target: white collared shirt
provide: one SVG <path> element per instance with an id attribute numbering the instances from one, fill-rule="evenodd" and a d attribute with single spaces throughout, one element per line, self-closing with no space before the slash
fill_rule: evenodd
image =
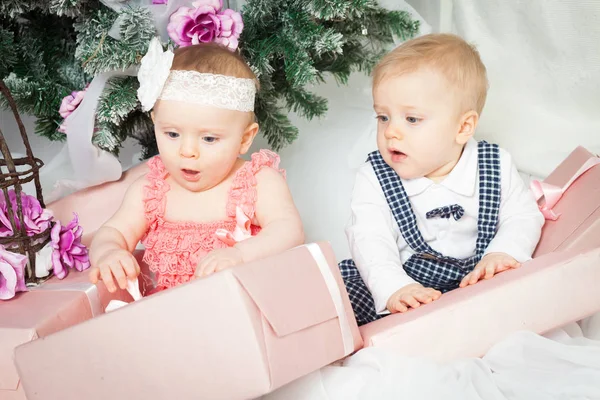
<path id="1" fill-rule="evenodd" d="M 371 164 L 367 162 L 358 169 L 351 201 L 351 218 L 346 230 L 352 257 L 362 277 L 373 296 L 377 313 L 385 313 L 387 301 L 392 294 L 404 286 L 416 282 L 407 275 L 401 265 L 415 253 L 406 243 L 392 214 Z M 419 229 L 426 242 L 435 250 L 446 256 L 464 259 L 474 255 L 477 236 L 477 228 L 479 184 L 477 150 L 477 141 L 471 139 L 465 146 L 462 156 L 450 174 L 438 184 L 426 177 L 402 181 L 416 217 Z M 539 240 L 544 220 L 533 195 L 520 176 L 508 152 L 500 148 L 501 180 L 501 201 L 496 234 L 484 253 L 500 252 L 508 254 L 520 262 L 529 260 Z M 464 209 L 465 215 L 457 221 L 452 218 L 425 218 L 426 213 L 436 208 L 459 203 Z"/>

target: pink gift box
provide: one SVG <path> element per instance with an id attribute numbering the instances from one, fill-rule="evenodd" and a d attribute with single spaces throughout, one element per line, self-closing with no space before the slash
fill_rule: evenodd
<path id="1" fill-rule="evenodd" d="M 543 182 L 547 194 L 554 191 L 559 199 L 552 209 L 559 217 L 555 220 L 547 220 L 543 230 L 541 239 L 536 249 L 534 257 L 556 251 L 571 249 L 586 250 L 600 246 L 600 165 L 595 163 L 600 161 L 591 153 L 582 147 L 577 147 Z M 540 203 L 544 203 L 543 198 Z"/>
<path id="2" fill-rule="evenodd" d="M 130 301 L 129 293 L 123 291 L 113 294 L 108 293 L 103 285 L 96 286 L 89 283 L 87 273 L 71 272 L 64 280 L 53 278 L 42 285 L 27 292 L 18 293 L 13 299 L 0 302 L 0 399 L 26 399 L 14 363 L 14 349 L 20 345 L 51 334 L 89 319 L 101 312 L 111 299 Z"/>
<path id="3" fill-rule="evenodd" d="M 547 205 L 548 216 L 552 210 L 558 217 L 555 221 L 547 220 L 533 259 L 517 269 L 504 272 L 490 280 L 444 294 L 439 300 L 404 314 L 395 314 L 363 326 L 360 330 L 366 346 L 385 347 L 404 355 L 427 357 L 437 361 L 448 361 L 462 357 L 478 357 L 483 355 L 491 346 L 517 330 L 529 330 L 540 334 L 600 311 L 600 291 L 596 289 L 600 278 L 600 165 L 594 155 L 580 146 L 540 185 L 548 197 L 540 199 L 540 205 Z"/>
<path id="4" fill-rule="evenodd" d="M 512 333 L 521 330 L 528 330 L 542 334 L 565 324 L 582 319 L 600 310 L 600 292 L 597 288 L 600 277 L 600 247 L 583 253 L 576 250 L 546 254 L 523 264 L 521 268 L 502 273 L 489 280 L 485 280 L 471 286 L 446 293 L 439 300 L 403 314 L 394 314 L 360 327 L 365 345 L 383 347 L 401 355 L 425 357 L 436 361 L 445 362 L 464 357 L 479 357 L 485 354 L 489 348 Z"/>
<path id="5" fill-rule="evenodd" d="M 19 347 L 16 351 L 16 362 L 29 400 L 96 399 L 248 399 L 257 397 L 343 357 L 362 347 L 362 342 L 332 250 L 328 244 L 321 243 L 302 246 L 263 260 L 225 270 L 213 275 L 161 292 L 89 321 Z M 64 379 L 66 370 L 72 375 L 69 380 Z"/>

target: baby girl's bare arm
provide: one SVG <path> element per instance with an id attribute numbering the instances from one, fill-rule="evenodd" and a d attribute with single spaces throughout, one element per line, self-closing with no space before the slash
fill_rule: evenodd
<path id="1" fill-rule="evenodd" d="M 145 183 L 145 177 L 141 177 L 129 187 L 119 209 L 95 234 L 90 247 L 90 259 L 92 267 L 90 271 L 90 280 L 95 283 L 102 278 L 110 292 L 116 290 L 113 281 L 113 275 L 121 288 L 126 287 L 126 277 L 133 280 L 139 272 L 139 266 L 131 254 L 147 229 L 147 225 L 144 212 L 143 193 L 143 187 Z"/>
<path id="2" fill-rule="evenodd" d="M 249 262 L 279 253 L 304 243 L 304 234 L 301 220 L 284 177 L 278 172 L 270 168 L 264 168 L 256 174 L 258 198 L 256 204 L 256 217 L 262 229 L 258 235 L 238 243 L 235 247 L 241 251 L 244 262 Z"/>
<path id="3" fill-rule="evenodd" d="M 92 265 L 105 251 L 116 248 L 125 249 L 131 252 L 133 251 L 142 237 L 147 227 L 144 211 L 143 194 L 143 187 L 146 181 L 145 177 L 141 177 L 130 186 L 127 191 L 120 207 L 117 211 L 98 231 L 94 236 L 90 248 L 90 253 Z"/>

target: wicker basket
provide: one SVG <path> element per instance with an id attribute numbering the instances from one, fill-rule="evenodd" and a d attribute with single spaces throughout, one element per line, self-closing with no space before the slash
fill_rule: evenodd
<path id="1" fill-rule="evenodd" d="M 36 253 L 46 245 L 50 240 L 51 225 L 43 232 L 30 236 L 26 233 L 21 201 L 22 185 L 29 182 L 34 181 L 37 198 L 43 208 L 45 208 L 39 176 L 39 169 L 44 165 L 40 159 L 34 157 L 31 148 L 25 129 L 11 94 L 4 82 L 0 79 L 0 90 L 6 99 L 15 118 L 26 150 L 26 158 L 13 158 L 6 142 L 4 135 L 0 128 L 0 148 L 2 155 L 0 162 L 0 186 L 3 196 L 0 201 L 6 204 L 8 220 L 10 221 L 13 235 L 5 237 L 0 237 L 0 244 L 10 251 L 28 256 L 28 262 L 25 277 L 28 283 L 36 281 L 35 272 Z M 16 211 L 12 206 L 8 194 L 13 189 L 16 195 Z M 19 230 L 15 221 L 19 221 Z M 21 167 L 19 173 L 17 167 Z"/>

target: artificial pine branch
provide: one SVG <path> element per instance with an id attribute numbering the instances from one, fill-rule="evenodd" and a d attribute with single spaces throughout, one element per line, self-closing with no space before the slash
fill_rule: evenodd
<path id="1" fill-rule="evenodd" d="M 92 143 L 103 149 L 108 151 L 118 156 L 121 146 L 125 139 L 126 138 L 119 135 L 120 131 L 117 125 L 108 122 L 100 123 L 100 122 L 96 124 L 94 133 L 92 139 Z"/>
<path id="2" fill-rule="evenodd" d="M 255 112 L 263 133 L 272 147 L 277 151 L 297 138 L 298 131 L 287 116 L 291 111 L 307 119 L 323 116 L 327 110 L 327 100 L 307 90 L 307 85 L 321 83 L 331 74 L 339 84 L 346 84 L 351 73 L 357 71 L 369 73 L 394 38 L 408 39 L 417 32 L 418 26 L 407 13 L 398 11 L 391 12 L 380 7 L 375 0 L 248 0 L 242 10 L 244 28 L 240 42 L 240 51 L 259 78 L 261 89 L 257 97 Z M 58 110 L 62 98 L 73 91 L 81 90 L 99 73 L 114 70 L 123 70 L 138 64 L 155 32 L 152 16 L 148 10 L 127 6 L 118 14 L 102 4 L 99 0 L 0 0 L 0 73 L 13 93 L 20 111 L 35 115 L 38 119 L 36 131 L 53 140 L 64 139 L 64 135 L 55 131 L 61 121 Z M 144 148 L 144 158 L 156 154 L 156 145 L 150 116 L 140 110 L 134 94 L 138 84 L 134 77 L 112 79 L 101 97 L 96 116 L 97 122 L 93 142 L 103 149 L 117 153 L 126 137 L 134 137 Z M 119 21 L 118 39 L 111 36 L 115 21 Z"/>
<path id="3" fill-rule="evenodd" d="M 55 14 L 59 16 L 65 16 L 74 17 L 78 16 L 80 12 L 79 8 L 84 1 L 80 0 L 51 0 L 49 6 L 50 11 Z"/>
<path id="4" fill-rule="evenodd" d="M 60 117 L 58 113 L 58 106 L 65 95 L 68 94 L 68 90 L 60 85 L 56 85 L 51 82 L 34 80 L 29 78 L 20 78 L 12 74 L 5 79 L 5 83 L 11 92 L 14 99 L 18 102 L 20 111 L 27 114 L 34 115 L 39 118 L 41 117 L 56 118 L 55 130 L 59 125 Z M 44 136 L 50 138 L 55 137 L 53 133 L 45 129 L 39 128 L 38 133 L 45 132 Z M 0 102 L 5 107 L 4 102 Z"/>
<path id="5" fill-rule="evenodd" d="M 150 116 L 150 113 L 137 109 L 129 114 L 125 120 L 119 126 L 121 137 L 130 137 L 136 140 L 142 148 L 142 159 L 146 159 L 158 154 L 158 150 L 154 130 L 154 125 Z"/>
<path id="6" fill-rule="evenodd" d="M 101 123 L 110 123 L 115 126 L 119 126 L 132 110 L 135 109 L 138 103 L 137 95 L 137 91 L 139 84 L 135 77 L 118 77 L 110 80 L 107 85 L 100 98 L 97 110 L 96 119 Z"/>
<path id="7" fill-rule="evenodd" d="M 258 121 L 260 121 L 260 130 L 267 140 L 268 144 L 275 149 L 279 149 L 293 142 L 298 137 L 298 129 L 291 122 L 284 111 L 277 104 L 277 95 L 272 92 L 265 92 L 261 91 L 257 97 L 257 101 L 255 105 L 255 113 Z"/>
<path id="8" fill-rule="evenodd" d="M 152 15 L 147 9 L 127 7 L 123 10 L 121 15 L 122 21 L 120 29 L 121 38 L 120 42 L 131 54 L 130 56 L 134 63 L 139 63 L 140 59 L 147 52 L 149 42 L 157 34 Z"/>
<path id="9" fill-rule="evenodd" d="M 6 15 L 11 18 L 15 18 L 20 15 L 31 10 L 36 7 L 36 2 L 31 1 L 15 0 L 3 0 L 0 3 L 0 15 Z"/>
<path id="10" fill-rule="evenodd" d="M 351 5 L 350 1 L 346 0 L 313 0 L 311 1 L 298 1 L 299 5 L 316 18 L 324 20 L 338 19 L 345 19 L 348 9 Z"/>
<path id="11" fill-rule="evenodd" d="M 242 11 L 245 26 L 241 39 L 241 51 L 260 78 L 262 98 L 258 103 L 257 117 L 268 142 L 277 150 L 294 140 L 297 134 L 286 117 L 282 105 L 288 110 L 310 119 L 324 115 L 327 110 L 327 101 L 307 91 L 305 85 L 324 82 L 326 73 L 332 74 L 338 83 L 346 84 L 351 73 L 355 71 L 369 73 L 383 54 L 387 45 L 393 43 L 393 34 L 405 40 L 418 32 L 418 23 L 412 21 L 408 13 L 400 11 L 391 12 L 382 8 L 373 0 L 248 0 Z"/>
<path id="12" fill-rule="evenodd" d="M 102 6 L 87 20 L 75 24 L 78 45 L 75 56 L 82 64 L 86 73 L 93 75 L 114 70 L 124 70 L 138 63 L 147 50 L 151 38 L 156 34 L 151 14 L 147 9 L 133 8 L 125 8 L 122 14 L 122 23 L 120 28 L 121 38 L 118 40 L 108 35 L 119 14 L 103 6 Z"/>
<path id="13" fill-rule="evenodd" d="M 35 133 L 48 139 L 52 141 L 63 141 L 67 138 L 65 134 L 57 131 L 57 129 L 60 123 L 60 117 L 58 118 L 51 116 L 40 116 L 36 118 Z"/>
<path id="14" fill-rule="evenodd" d="M 327 100 L 324 98 L 309 92 L 301 88 L 290 88 L 285 94 L 287 108 L 304 118 L 311 119 L 324 115 L 327 111 Z"/>
<path id="15" fill-rule="evenodd" d="M 2 57 L 0 57 L 0 79 L 5 78 L 12 69 L 17 62 L 17 51 L 16 46 L 14 40 L 14 33 L 0 26 L 0 54 L 2 54 Z"/>

